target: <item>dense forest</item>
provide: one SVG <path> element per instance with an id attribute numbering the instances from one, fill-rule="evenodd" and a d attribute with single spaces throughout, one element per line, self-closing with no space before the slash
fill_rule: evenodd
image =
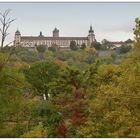
<path id="1" fill-rule="evenodd" d="M 97 138 L 125 137 L 140 137 L 140 19 L 136 18 L 136 25 L 134 31 L 135 40 L 132 49 L 126 52 L 122 48 L 123 56 L 120 63 L 115 63 L 115 58 L 118 56 L 112 55 L 102 58 L 98 57 L 98 51 L 95 47 L 89 48 L 79 49 L 67 51 L 56 49 L 56 46 L 51 49 L 45 49 L 42 47 L 37 47 L 37 51 L 32 51 L 22 47 L 4 47 L 0 53 L 0 137 L 17 137 L 24 138 L 39 137 L 43 138 L 70 137 L 70 138 L 77 137 L 77 138 L 81 137 L 88 138 L 93 137 Z"/>

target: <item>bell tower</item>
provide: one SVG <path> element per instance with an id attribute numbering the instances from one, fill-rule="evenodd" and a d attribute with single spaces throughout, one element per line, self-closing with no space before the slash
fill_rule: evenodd
<path id="1" fill-rule="evenodd" d="M 90 46 L 92 42 L 95 42 L 96 41 L 94 31 L 92 28 L 92 26 L 91 24 L 88 36 L 88 45 Z"/>
<path id="2" fill-rule="evenodd" d="M 59 31 L 55 26 L 55 29 L 53 31 L 53 37 L 59 37 Z"/>
<path id="3" fill-rule="evenodd" d="M 21 35 L 18 29 L 15 33 L 15 39 L 14 44 L 16 45 L 20 44 L 21 39 Z"/>

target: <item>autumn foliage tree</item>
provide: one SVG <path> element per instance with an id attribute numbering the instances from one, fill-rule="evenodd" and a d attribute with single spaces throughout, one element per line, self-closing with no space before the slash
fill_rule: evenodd
<path id="1" fill-rule="evenodd" d="M 140 137 L 140 101 L 139 103 L 140 95 L 140 21 L 137 17 L 136 21 L 136 25 L 134 29 L 135 40 L 131 50 L 125 57 L 121 63 L 117 65 L 111 62 L 105 64 L 104 60 L 96 56 L 97 52 L 96 48 L 86 48 L 83 52 L 82 50 L 72 51 L 47 51 L 44 60 L 40 61 L 37 59 L 31 58 L 32 61 L 25 61 L 25 57 L 29 55 L 27 50 L 17 51 L 12 55 L 12 60 L 6 52 L 0 53 L 0 116 L 0 137 L 32 137 L 39 138 L 37 137 L 59 138 L 74 138 L 72 137 L 81 138 L 122 138 L 126 137 L 130 138 L 135 137 Z M 45 94 L 47 100 L 43 100 L 42 96 Z M 19 55 L 19 51 L 23 56 Z M 106 49 L 105 45 L 103 49 Z"/>

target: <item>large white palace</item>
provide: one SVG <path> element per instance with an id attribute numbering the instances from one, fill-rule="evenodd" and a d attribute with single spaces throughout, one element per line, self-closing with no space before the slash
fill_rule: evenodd
<path id="1" fill-rule="evenodd" d="M 55 44 L 59 46 L 61 48 L 68 48 L 70 46 L 70 42 L 73 41 L 77 42 L 76 43 L 79 47 L 84 43 L 87 45 L 85 46 L 90 46 L 91 43 L 96 41 L 93 29 L 92 30 L 92 26 L 90 26 L 90 28 L 89 33 L 87 37 L 60 37 L 59 35 L 59 31 L 56 27 L 53 31 L 53 35 L 52 37 L 46 36 L 43 35 L 41 31 L 39 35 L 40 36 L 22 36 L 20 32 L 17 30 L 15 33 L 15 37 L 14 44 L 15 46 L 19 45 L 23 47 L 27 47 L 29 48 L 34 47 L 38 45 L 47 45 L 45 46 L 49 47 L 53 44 Z"/>

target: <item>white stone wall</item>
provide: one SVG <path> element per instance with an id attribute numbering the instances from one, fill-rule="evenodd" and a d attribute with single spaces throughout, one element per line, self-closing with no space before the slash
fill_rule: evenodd
<path id="1" fill-rule="evenodd" d="M 23 47 L 35 47 L 35 45 L 47 45 L 49 47 L 53 44 L 55 44 L 61 47 L 69 47 L 70 46 L 70 42 L 73 40 L 63 40 L 57 39 L 59 40 L 21 40 L 21 42 L 20 42 Z M 78 39 L 80 40 L 74 40 L 78 46 L 81 46 L 84 42 L 87 46 L 88 43 L 88 40 L 82 40 Z"/>

